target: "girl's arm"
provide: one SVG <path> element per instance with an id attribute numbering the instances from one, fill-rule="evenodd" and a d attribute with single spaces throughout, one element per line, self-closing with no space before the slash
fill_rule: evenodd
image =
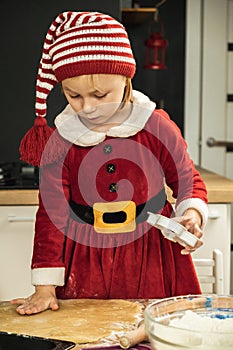
<path id="1" fill-rule="evenodd" d="M 66 232 L 67 222 L 69 218 L 69 199 L 70 195 L 69 178 L 69 172 L 66 164 L 55 164 L 43 168 L 41 171 L 41 178 L 39 200 L 39 206 L 36 217 L 34 244 L 32 262 L 32 282 L 35 286 L 35 293 L 26 298 L 16 298 L 10 303 L 19 305 L 15 310 L 22 315 L 28 315 L 38 313 L 48 309 L 57 310 L 59 307 L 58 301 L 56 297 L 55 286 L 64 284 L 65 266 L 63 260 L 63 253 L 66 236 Z"/>

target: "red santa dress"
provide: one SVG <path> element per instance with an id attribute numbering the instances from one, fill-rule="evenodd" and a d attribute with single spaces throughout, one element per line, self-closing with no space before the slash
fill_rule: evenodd
<path id="1" fill-rule="evenodd" d="M 165 238 L 158 229 L 148 224 L 146 220 L 148 211 L 162 214 L 168 217 L 174 214 L 172 205 L 166 199 L 165 184 L 170 187 L 176 200 L 175 215 L 180 217 L 187 208 L 196 208 L 202 215 L 203 228 L 207 219 L 207 199 L 206 188 L 187 151 L 187 146 L 178 128 L 165 111 L 155 109 L 154 103 L 141 93 L 134 91 L 133 107 L 129 118 L 122 124 L 102 133 L 89 130 L 82 123 L 69 104 L 55 120 L 56 129 L 63 143 L 65 139 L 69 144 L 65 156 L 53 163 L 41 167 L 41 176 L 38 213 L 36 217 L 34 247 L 32 261 L 32 284 L 37 285 L 56 285 L 57 298 L 121 298 L 128 299 L 161 298 L 192 293 L 201 293 L 191 256 L 180 254 L 182 246 Z M 48 145 L 47 153 L 52 152 Z"/>

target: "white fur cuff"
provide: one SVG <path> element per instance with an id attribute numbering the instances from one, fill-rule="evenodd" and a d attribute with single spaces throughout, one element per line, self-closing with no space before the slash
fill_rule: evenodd
<path id="1" fill-rule="evenodd" d="M 31 274 L 31 279 L 32 285 L 51 285 L 60 286 L 64 285 L 64 280 L 65 270 L 64 266 L 59 268 L 40 268 L 32 269 Z"/>
<path id="2" fill-rule="evenodd" d="M 185 211 L 188 209 L 193 208 L 200 212 L 200 213 L 202 217 L 202 224 L 201 229 L 204 229 L 206 225 L 208 217 L 208 207 L 206 203 L 200 199 L 198 198 L 190 198 L 183 201 L 176 207 L 175 211 L 176 211 L 176 217 L 183 216 Z"/>

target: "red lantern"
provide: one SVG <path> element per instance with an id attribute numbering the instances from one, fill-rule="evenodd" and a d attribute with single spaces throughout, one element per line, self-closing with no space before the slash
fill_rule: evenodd
<path id="1" fill-rule="evenodd" d="M 156 9 L 153 20 L 150 27 L 149 33 L 151 33 L 150 37 L 146 40 L 145 45 L 146 43 L 146 61 L 145 68 L 150 69 L 165 69 L 167 68 L 165 64 L 165 57 L 166 47 L 168 46 L 168 42 L 163 36 L 164 31 L 163 28 L 163 24 L 159 17 L 159 12 L 158 8 L 166 2 L 166 0 L 163 0 L 158 3 L 157 3 L 155 7 Z M 151 27 L 155 24 L 160 26 L 160 31 L 157 30 L 156 32 L 152 33 Z"/>
<path id="2" fill-rule="evenodd" d="M 165 56 L 166 48 L 168 44 L 168 41 L 163 37 L 162 33 L 158 32 L 154 32 L 156 33 L 152 33 L 150 37 L 146 40 L 146 61 L 145 68 L 150 69 L 165 69 L 167 68 L 165 64 Z"/>

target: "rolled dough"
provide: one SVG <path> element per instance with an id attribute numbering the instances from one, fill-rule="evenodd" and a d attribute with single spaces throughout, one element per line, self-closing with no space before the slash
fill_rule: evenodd
<path id="1" fill-rule="evenodd" d="M 109 339 L 113 338 L 119 334 L 120 335 L 135 328 L 142 316 L 142 305 L 138 302 L 134 302 L 117 299 L 104 300 L 90 299 L 77 299 L 73 300 L 59 300 L 60 309 L 56 311 L 47 310 L 39 314 L 31 315 L 19 315 L 15 310 L 16 307 L 8 302 L 4 302 L 0 303 L 0 330 L 4 332 L 8 332 L 55 339 L 72 341 L 78 344 L 106 342 Z"/>

